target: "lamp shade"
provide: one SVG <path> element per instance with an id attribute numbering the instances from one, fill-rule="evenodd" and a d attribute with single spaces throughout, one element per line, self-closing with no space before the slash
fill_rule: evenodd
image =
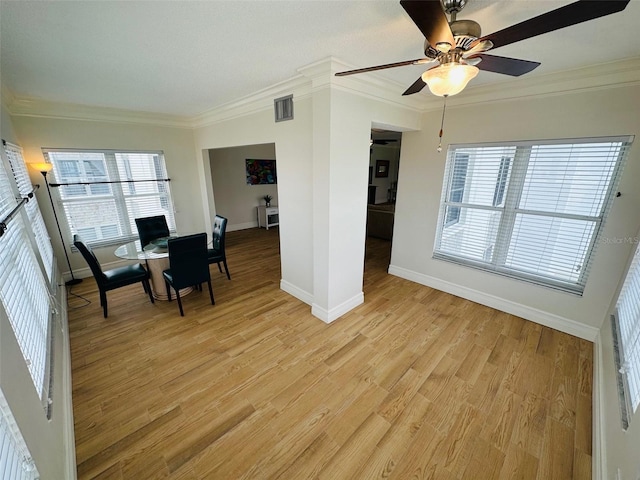
<path id="1" fill-rule="evenodd" d="M 465 88 L 469 81 L 475 77 L 479 71 L 478 67 L 451 62 L 428 70 L 422 74 L 422 79 L 427 85 L 433 94 L 439 96 L 450 96 L 459 93 Z"/>
<path id="2" fill-rule="evenodd" d="M 50 171 L 53 169 L 53 165 L 50 163 L 42 162 L 40 163 L 31 163 L 29 164 L 33 169 L 38 171 L 42 173 L 45 173 Z"/>

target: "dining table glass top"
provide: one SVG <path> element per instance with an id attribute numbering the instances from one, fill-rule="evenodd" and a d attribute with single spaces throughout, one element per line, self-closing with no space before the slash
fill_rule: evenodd
<path id="1" fill-rule="evenodd" d="M 137 240 L 129 242 L 120 246 L 115 250 L 114 255 L 122 259 L 135 260 L 144 260 L 166 258 L 168 257 L 167 243 L 168 239 L 177 237 L 177 235 L 172 235 L 168 237 L 163 237 L 153 240 L 142 249 L 140 240 Z"/>

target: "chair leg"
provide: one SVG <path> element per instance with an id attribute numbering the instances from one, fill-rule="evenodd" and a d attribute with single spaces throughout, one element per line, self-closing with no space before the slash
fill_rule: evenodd
<path id="1" fill-rule="evenodd" d="M 208 286 L 211 302 L 212 305 L 215 305 L 215 302 L 212 287 L 211 281 L 209 278 L 208 282 Z"/>
<path id="2" fill-rule="evenodd" d="M 146 279 L 142 281 L 145 291 L 149 296 L 151 303 L 155 303 L 154 300 L 154 299 L 150 286 L 149 280 L 147 279 Z"/>
<path id="3" fill-rule="evenodd" d="M 100 299 L 101 305 L 103 308 L 103 314 L 104 318 L 107 318 L 108 314 L 107 309 L 107 301 L 106 292 L 101 290 L 100 293 Z"/>
<path id="4" fill-rule="evenodd" d="M 220 262 L 217 262 L 217 265 L 219 269 L 219 272 L 222 273 L 222 270 Z"/>
<path id="5" fill-rule="evenodd" d="M 178 303 L 180 314 L 182 316 L 184 316 L 184 314 L 181 300 L 180 296 L 179 291 L 178 289 L 175 290 L 176 294 L 176 298 Z"/>
<path id="6" fill-rule="evenodd" d="M 231 279 L 227 263 L 226 258 L 226 256 L 223 260 L 224 265 L 226 273 L 228 280 L 232 280 Z"/>
<path id="7" fill-rule="evenodd" d="M 169 282 L 165 280 L 166 289 L 168 298 L 168 301 L 172 301 L 171 290 Z"/>

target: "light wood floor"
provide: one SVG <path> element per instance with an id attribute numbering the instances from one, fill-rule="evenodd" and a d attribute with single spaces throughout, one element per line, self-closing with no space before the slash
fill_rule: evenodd
<path id="1" fill-rule="evenodd" d="M 368 242 L 364 285 L 365 303 L 329 326 L 310 315 L 310 307 L 279 290 L 278 231 L 253 229 L 227 234 L 231 282 L 212 265 L 216 306 L 210 306 L 207 289 L 184 297 L 185 318 L 179 316 L 176 301 L 151 304 L 139 285 L 109 292 L 109 319 L 102 319 L 95 283 L 89 278 L 71 290 L 92 300 L 90 305 L 80 308 L 82 300 L 69 297 L 76 446 L 79 478 L 124 479 L 375 479 L 591 479 L 591 449 L 592 343 L 387 274 L 389 242 L 373 239 Z"/>

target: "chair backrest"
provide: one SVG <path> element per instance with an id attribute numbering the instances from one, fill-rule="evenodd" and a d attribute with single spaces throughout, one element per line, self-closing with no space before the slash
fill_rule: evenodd
<path id="1" fill-rule="evenodd" d="M 141 244 L 143 248 L 151 242 L 152 240 L 163 237 L 168 237 L 170 234 L 165 215 L 159 215 L 150 217 L 136 218 L 135 220 Z"/>
<path id="2" fill-rule="evenodd" d="M 224 253 L 225 247 L 225 238 L 226 234 L 227 218 L 217 215 L 215 215 L 213 223 L 213 235 L 212 233 L 213 240 L 212 245 L 213 249 L 217 250 Z"/>
<path id="3" fill-rule="evenodd" d="M 168 248 L 170 269 L 173 282 L 175 288 L 179 289 L 202 283 L 210 279 L 209 267 L 207 251 L 207 236 L 205 232 L 197 234 L 168 239 Z"/>
<path id="4" fill-rule="evenodd" d="M 80 251 L 85 260 L 88 264 L 91 270 L 94 277 L 99 284 L 102 284 L 105 278 L 101 267 L 98 260 L 90 246 L 86 245 L 79 235 L 75 234 L 73 238 L 73 242 L 75 247 Z"/>

